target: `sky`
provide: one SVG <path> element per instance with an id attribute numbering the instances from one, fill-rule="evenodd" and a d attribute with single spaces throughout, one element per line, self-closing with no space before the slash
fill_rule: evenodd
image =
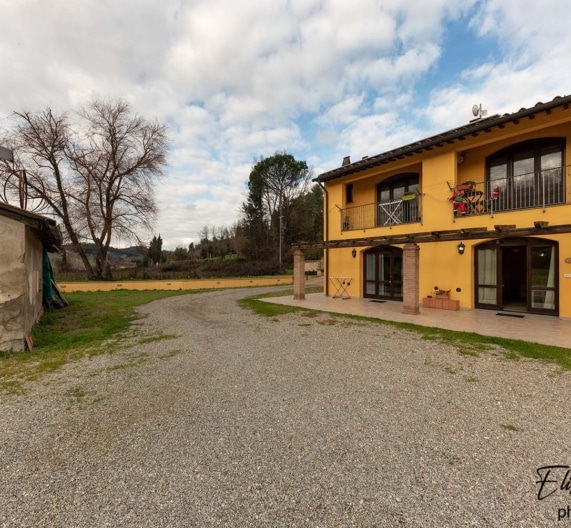
<path id="1" fill-rule="evenodd" d="M 203 226 L 229 227 L 239 219 L 241 206 L 246 199 L 248 176 L 257 159 L 285 151 L 308 164 L 315 176 L 340 166 L 345 155 L 356 161 L 462 125 L 473 119 L 472 106 L 479 103 L 491 115 L 517 111 L 571 93 L 569 0 L 221 0 L 0 0 L 2 19 L 0 45 L 0 126 L 7 126 L 14 111 L 71 110 L 95 100 L 122 99 L 130 103 L 137 114 L 166 123 L 173 143 L 164 177 L 155 188 L 160 212 L 153 231 L 139 233 L 144 242 L 160 234 L 165 250 L 197 242 Z"/>

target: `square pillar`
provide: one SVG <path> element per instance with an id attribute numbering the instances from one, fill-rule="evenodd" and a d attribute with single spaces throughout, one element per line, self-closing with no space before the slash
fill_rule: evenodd
<path id="1" fill-rule="evenodd" d="M 294 290 L 294 300 L 305 300 L 305 255 L 303 251 L 299 249 L 294 251 L 294 262 L 293 266 L 294 274 L 293 282 Z"/>
<path id="2" fill-rule="evenodd" d="M 403 308 L 402 313 L 406 314 L 415 315 L 420 314 L 419 305 L 419 246 L 414 243 L 406 243 L 403 248 Z"/>

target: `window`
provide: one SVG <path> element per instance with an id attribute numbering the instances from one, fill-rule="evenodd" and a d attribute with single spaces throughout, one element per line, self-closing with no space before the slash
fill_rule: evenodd
<path id="1" fill-rule="evenodd" d="M 395 300 L 402 301 L 403 297 L 403 254 L 402 249 L 389 246 L 382 246 L 365 251 L 364 288 L 364 297 Z"/>
<path id="2" fill-rule="evenodd" d="M 351 203 L 354 201 L 353 194 L 353 184 L 346 184 L 346 204 Z"/>
<path id="3" fill-rule="evenodd" d="M 535 207 L 543 207 L 564 202 L 564 158 L 565 140 L 561 138 L 547 138 L 545 139 L 523 142 L 509 147 L 489 157 L 487 161 L 487 182 L 489 189 L 489 195 L 495 197 L 494 210 L 520 209 Z"/>
<path id="4" fill-rule="evenodd" d="M 401 223 L 414 222 L 419 220 L 419 208 L 417 199 L 412 200 L 408 199 L 403 200 L 403 196 L 408 195 L 419 195 L 419 173 L 403 173 L 392 177 L 378 184 L 377 191 L 378 215 L 378 225 L 390 225 L 396 223 Z"/>

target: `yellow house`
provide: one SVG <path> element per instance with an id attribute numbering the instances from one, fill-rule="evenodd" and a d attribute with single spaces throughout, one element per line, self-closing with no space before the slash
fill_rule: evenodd
<path id="1" fill-rule="evenodd" d="M 571 172 L 565 160 L 571 158 L 571 95 L 508 114 L 477 118 L 463 126 L 380 154 L 355 161 L 345 158 L 341 167 L 322 174 L 314 180 L 324 187 L 325 215 L 325 258 L 326 294 L 400 301 L 405 313 L 419 313 L 420 306 L 430 306 L 437 290 L 450 290 L 451 308 L 458 307 L 534 313 L 571 318 Z M 300 252 L 316 245 L 299 243 Z"/>

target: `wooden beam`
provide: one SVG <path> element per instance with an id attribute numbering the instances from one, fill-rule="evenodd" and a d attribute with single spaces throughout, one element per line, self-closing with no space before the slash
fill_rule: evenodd
<path id="1" fill-rule="evenodd" d="M 382 245 L 403 244 L 413 240 L 417 243 L 444 242 L 451 241 L 500 239 L 515 236 L 530 236 L 571 233 L 571 223 L 554 226 L 536 226 L 517 228 L 512 225 L 498 225 L 499 229 L 492 231 L 485 227 L 473 228 L 466 228 L 454 230 L 418 232 L 407 234 L 382 236 L 377 238 L 371 237 L 352 239 L 335 240 L 323 242 L 293 244 L 292 247 L 302 249 L 330 249 L 352 247 L 366 247 Z"/>
<path id="2" fill-rule="evenodd" d="M 511 224 L 507 225 L 494 225 L 494 229 L 497 231 L 508 231 L 516 229 L 516 225 L 514 224 Z"/>
<path id="3" fill-rule="evenodd" d="M 465 234 L 467 233 L 474 232 L 478 232 L 485 231 L 488 229 L 484 227 L 473 227 L 471 228 L 462 228 L 461 227 L 460 232 Z"/>

